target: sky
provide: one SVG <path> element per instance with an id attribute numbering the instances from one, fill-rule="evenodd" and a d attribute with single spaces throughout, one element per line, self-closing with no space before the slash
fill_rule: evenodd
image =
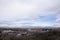
<path id="1" fill-rule="evenodd" d="M 19 27 L 31 26 L 35 26 L 33 27 L 38 26 L 43 27 L 48 26 L 53 27 L 51 26 L 56 27 L 60 27 L 60 0 L 0 0 L 0 26 L 3 27 L 13 27 L 11 28 L 16 27 L 16 28 Z"/>

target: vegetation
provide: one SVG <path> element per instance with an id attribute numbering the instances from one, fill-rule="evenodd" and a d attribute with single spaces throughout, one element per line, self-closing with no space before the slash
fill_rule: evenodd
<path id="1" fill-rule="evenodd" d="M 0 34 L 0 40 L 60 40 L 60 31 L 48 31 L 50 32 L 40 33 L 36 33 L 32 35 L 26 36 L 28 35 L 22 35 L 17 37 L 16 35 L 12 35 L 10 36 L 7 34 L 2 35 L 4 34 Z"/>

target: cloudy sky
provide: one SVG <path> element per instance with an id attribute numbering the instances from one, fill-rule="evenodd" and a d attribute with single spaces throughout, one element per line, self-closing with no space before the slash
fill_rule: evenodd
<path id="1" fill-rule="evenodd" d="M 17 27 L 30 26 L 44 26 L 42 27 L 47 26 L 60 27 L 60 0 L 0 0 L 0 26 L 4 26 L 13 27 Z"/>

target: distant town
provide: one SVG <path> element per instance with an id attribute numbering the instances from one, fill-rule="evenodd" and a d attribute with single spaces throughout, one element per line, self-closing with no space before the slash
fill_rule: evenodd
<path id="1" fill-rule="evenodd" d="M 33 35 L 41 34 L 46 33 L 50 31 L 60 31 L 60 28 L 0 28 L 0 40 L 24 40 L 29 39 L 27 40 L 32 40 L 30 37 L 33 37 Z M 29 37 L 30 39 L 27 38 Z"/>

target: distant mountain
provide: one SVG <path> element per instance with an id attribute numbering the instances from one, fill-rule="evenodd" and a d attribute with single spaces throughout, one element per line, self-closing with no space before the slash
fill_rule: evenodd
<path id="1" fill-rule="evenodd" d="M 0 28 L 49 28 L 47 29 L 52 28 L 60 28 L 60 27 L 56 27 L 50 26 L 16 26 L 14 27 L 10 26 L 12 27 L 8 26 L 0 26 Z"/>

